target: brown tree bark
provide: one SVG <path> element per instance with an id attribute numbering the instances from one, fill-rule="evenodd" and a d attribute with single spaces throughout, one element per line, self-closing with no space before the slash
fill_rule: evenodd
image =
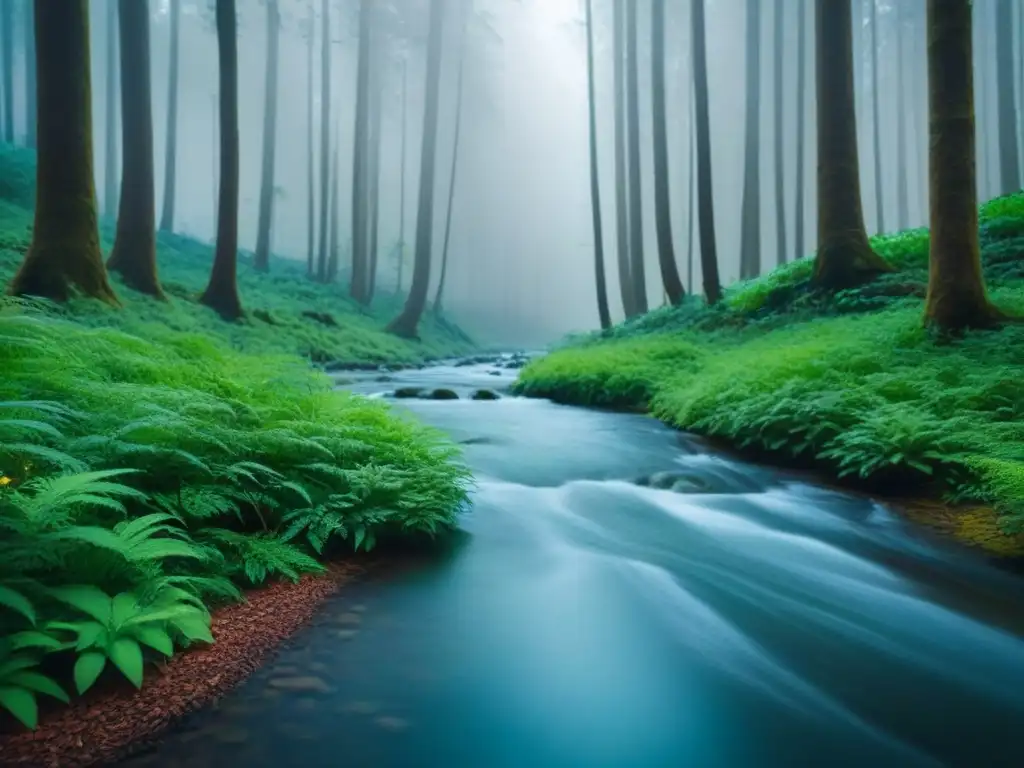
<path id="1" fill-rule="evenodd" d="M 88 0 L 63 0 L 59 3 L 37 0 L 34 11 L 39 114 L 38 135 L 37 189 L 32 242 L 24 261 L 9 287 L 10 294 L 39 296 L 58 301 L 66 301 L 75 290 L 110 303 L 118 303 L 107 279 L 99 243 L 93 162 Z"/>
<path id="2" fill-rule="evenodd" d="M 597 145 L 596 99 L 595 88 L 593 19 L 592 0 L 587 0 L 586 5 L 588 97 L 590 184 L 594 238 L 594 248 L 596 295 L 601 329 L 611 328 L 611 322 L 604 267 L 604 246 L 600 194 L 599 169 Z"/>
<path id="3" fill-rule="evenodd" d="M 149 0 L 119 0 L 119 24 L 120 36 L 123 162 L 122 187 L 114 246 L 107 263 L 108 270 L 118 272 L 128 286 L 140 292 L 159 298 L 164 298 L 158 275 L 156 256 L 153 142 L 150 70 Z"/>
<path id="4" fill-rule="evenodd" d="M 239 176 L 238 103 L 238 80 L 235 0 L 216 0 L 216 20 L 219 60 L 220 170 L 217 239 L 210 281 L 200 301 L 215 310 L 226 320 L 237 320 L 243 313 L 237 287 L 237 251 Z"/>
<path id="5" fill-rule="evenodd" d="M 746 91 L 744 183 L 741 214 L 740 279 L 749 279 L 759 276 L 761 272 L 761 231 L 760 220 L 761 198 L 760 171 L 760 117 L 761 27 L 760 0 L 746 0 L 746 70 L 745 83 Z"/>
<path id="6" fill-rule="evenodd" d="M 655 207 L 660 270 L 665 294 L 672 305 L 679 305 L 686 295 L 680 278 L 674 250 L 671 225 L 671 206 L 669 184 L 669 166 L 665 93 L 665 0 L 653 0 L 651 29 L 652 33 L 652 95 Z M 596 149 L 593 170 L 596 174 Z"/>
<path id="7" fill-rule="evenodd" d="M 257 271 L 268 272 L 270 259 L 275 176 L 279 42 L 280 32 L 280 11 L 277 0 L 266 0 L 267 18 L 267 55 L 265 75 L 261 183 L 257 229 L 257 238 L 253 264 Z"/>
<path id="8" fill-rule="evenodd" d="M 630 318 L 636 314 L 631 268 L 629 216 L 627 201 L 628 184 L 626 158 L 625 86 L 624 10 L 623 0 L 613 0 L 613 57 L 614 94 L 615 170 L 617 258 L 620 291 L 625 315 Z"/>
<path id="9" fill-rule="evenodd" d="M 693 37 L 693 57 L 698 193 L 698 215 L 701 250 L 700 256 L 705 298 L 709 305 L 716 304 L 722 296 L 718 267 L 714 216 L 710 137 L 709 103 L 707 71 L 705 16 L 704 0 L 691 0 L 691 26 Z"/>
<path id="10" fill-rule="evenodd" d="M 402 312 L 388 326 L 388 332 L 408 338 L 416 338 L 419 321 L 425 307 L 430 280 L 434 206 L 433 194 L 436 160 L 437 127 L 438 121 L 442 41 L 446 0 L 431 0 L 426 79 L 426 99 L 422 135 L 420 181 L 413 277 L 409 295 Z"/>
<path id="11" fill-rule="evenodd" d="M 975 176 L 976 171 L 971 0 L 928 0 L 929 133 L 930 221 L 929 278 L 924 321 L 944 332 L 991 326 L 1000 316 L 987 299 L 981 268 Z"/>
<path id="12" fill-rule="evenodd" d="M 170 50 L 167 115 L 164 180 L 161 216 L 159 230 L 172 233 L 174 226 L 176 179 L 177 124 L 180 59 L 180 34 L 181 0 L 170 0 L 169 14 L 170 18 Z"/>
<path id="13" fill-rule="evenodd" d="M 628 0 L 626 10 L 626 32 L 625 36 L 626 58 L 626 99 L 628 130 L 628 155 L 629 177 L 628 193 L 630 222 L 630 270 L 633 293 L 633 308 L 638 315 L 648 311 L 642 212 L 642 187 L 640 141 L 638 51 L 639 45 L 637 16 L 638 12 L 637 3 Z"/>
<path id="14" fill-rule="evenodd" d="M 891 271 L 891 267 L 871 249 L 865 229 L 861 203 L 853 81 L 851 0 L 817 0 L 816 17 L 818 182 L 818 250 L 814 266 L 814 282 L 818 287 L 831 291 L 854 287 L 870 280 L 882 272 Z"/>

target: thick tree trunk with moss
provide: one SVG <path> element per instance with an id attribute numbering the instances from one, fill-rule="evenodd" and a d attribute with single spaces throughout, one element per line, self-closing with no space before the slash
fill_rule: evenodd
<path id="1" fill-rule="evenodd" d="M 166 118 L 167 122 L 162 210 L 159 228 L 165 232 L 172 232 L 174 227 L 176 180 L 177 117 L 178 107 L 178 87 L 180 64 L 180 34 L 181 0 L 170 0 L 169 13 L 170 17 L 170 52 L 168 93 Z"/>
<path id="2" fill-rule="evenodd" d="M 106 66 L 105 89 L 105 121 L 104 184 L 103 211 L 105 216 L 112 217 L 116 215 L 118 208 L 118 156 L 116 135 L 117 123 L 117 73 L 117 0 L 106 0 L 108 7 L 106 17 Z"/>
<path id="3" fill-rule="evenodd" d="M 24 62 L 26 130 L 26 147 L 35 148 L 37 144 L 37 107 L 36 103 L 37 91 L 34 15 L 34 0 L 22 0 L 22 8 L 24 16 L 23 30 L 24 38 Z"/>
<path id="4" fill-rule="evenodd" d="M 627 204 L 626 135 L 625 110 L 625 60 L 623 27 L 624 9 L 623 0 L 613 0 L 613 57 L 614 96 L 615 170 L 617 258 L 620 291 L 625 315 L 630 318 L 636 314 L 631 272 L 629 213 Z"/>
<path id="5" fill-rule="evenodd" d="M 816 13 L 818 176 L 818 250 L 814 266 L 814 282 L 818 287 L 832 291 L 854 287 L 870 280 L 882 272 L 891 271 L 891 267 L 871 249 L 865 229 L 861 203 L 853 80 L 851 0 L 817 0 Z"/>
<path id="6" fill-rule="evenodd" d="M 158 276 L 156 258 L 153 141 L 150 70 L 149 0 L 119 0 L 122 112 L 122 140 L 124 159 L 120 203 L 114 247 L 107 264 L 108 270 L 119 272 L 128 286 L 161 299 L 163 295 Z"/>
<path id="7" fill-rule="evenodd" d="M 972 39 L 971 0 L 928 0 L 929 131 L 930 221 L 929 279 L 925 313 L 926 322 L 946 332 L 993 325 L 999 315 L 987 299 L 981 270 L 975 176 L 976 171 Z"/>
<path id="8" fill-rule="evenodd" d="M 638 51 L 640 42 L 638 36 L 637 6 L 635 2 L 628 1 L 626 11 L 626 104 L 627 108 L 629 184 L 628 189 L 630 226 L 630 269 L 633 292 L 633 308 L 638 315 L 648 311 L 643 230 L 642 203 L 642 187 L 640 141 Z"/>
<path id="9" fill-rule="evenodd" d="M 14 41 L 14 23 L 13 0 L 1 0 L 0 5 L 0 34 L 2 34 L 2 45 L 0 51 L 2 58 L 4 110 L 3 133 L 5 141 L 10 144 L 14 142 L 14 69 L 13 65 Z"/>
<path id="10" fill-rule="evenodd" d="M 995 12 L 997 21 L 996 38 L 996 90 L 999 95 L 998 102 L 998 134 L 1000 181 L 999 194 L 1015 193 L 1021 189 L 1014 98 L 1013 11 L 1013 0 L 997 0 Z"/>
<path id="11" fill-rule="evenodd" d="M 886 230 L 885 226 L 881 145 L 878 56 L 880 46 L 877 7 L 878 0 L 869 0 L 871 7 L 870 21 L 872 33 L 871 44 L 872 96 L 873 143 L 874 181 L 877 231 L 883 234 Z"/>
<path id="12" fill-rule="evenodd" d="M 59 3 L 36 0 L 35 16 L 39 118 L 36 202 L 32 242 L 24 261 L 9 288 L 11 294 L 40 296 L 59 301 L 67 300 L 74 290 L 115 304 L 116 299 L 108 281 L 99 244 L 93 160 L 88 0 L 63 0 Z"/>
<path id="13" fill-rule="evenodd" d="M 681 303 L 685 294 L 676 262 L 671 225 L 671 206 L 669 186 L 669 169 L 665 91 L 665 0 L 653 0 L 651 29 L 652 33 L 652 95 L 655 205 L 657 235 L 659 251 L 659 265 L 665 294 L 673 306 Z"/>
<path id="14" fill-rule="evenodd" d="M 277 0 L 267 0 L 267 55 L 265 75 L 261 183 L 257 229 L 257 238 L 253 264 L 257 271 L 268 272 L 271 247 L 271 234 L 273 210 L 275 175 L 278 78 L 278 58 L 280 30 L 280 12 Z"/>
<path id="15" fill-rule="evenodd" d="M 698 214 L 701 251 L 701 265 L 705 298 L 709 304 L 716 304 L 722 296 L 718 267 L 714 216 L 710 137 L 709 102 L 707 71 L 705 18 L 704 0 L 691 0 L 691 26 L 693 38 L 693 57 L 698 195 Z"/>
<path id="16" fill-rule="evenodd" d="M 805 129 L 807 121 L 807 82 L 806 71 L 807 27 L 806 23 L 808 8 L 802 2 L 796 6 L 798 19 L 797 24 L 797 68 L 796 149 L 795 188 L 794 259 L 803 257 L 806 245 L 805 226 L 805 159 L 807 150 L 805 146 Z"/>
<path id="17" fill-rule="evenodd" d="M 367 302 L 368 275 L 367 217 L 368 191 L 368 142 L 370 126 L 369 101 L 373 18 L 373 7 L 370 0 L 361 0 L 356 83 L 355 129 L 351 203 L 352 207 L 352 250 L 350 296 L 361 303 Z"/>
<path id="18" fill-rule="evenodd" d="M 759 276 L 761 272 L 761 233 L 760 218 L 761 196 L 760 173 L 760 51 L 761 27 L 760 0 L 746 0 L 746 72 L 745 83 L 746 91 L 744 183 L 740 224 L 741 230 L 740 279 L 750 279 Z"/>
<path id="19" fill-rule="evenodd" d="M 442 41 L 446 0 L 431 0 L 426 79 L 426 99 L 422 135 L 420 181 L 418 205 L 414 268 L 411 288 L 403 312 L 388 325 L 388 332 L 407 338 L 416 338 L 418 324 L 424 310 L 430 281 L 431 251 L 434 211 L 433 200 L 440 87 Z"/>
<path id="20" fill-rule="evenodd" d="M 604 245 L 600 194 L 598 153 L 597 148 L 597 132 L 594 57 L 593 15 L 592 0 L 586 0 L 587 60 L 588 94 L 588 110 L 590 185 L 592 213 L 592 223 L 594 234 L 594 248 L 596 295 L 601 329 L 611 328 L 611 322 L 604 267 Z"/>
<path id="21" fill-rule="evenodd" d="M 237 287 L 237 256 L 239 177 L 238 98 L 236 17 L 235 0 L 216 0 L 216 20 L 219 61 L 220 172 L 217 239 L 210 281 L 200 301 L 215 310 L 226 320 L 236 320 L 243 314 Z"/>

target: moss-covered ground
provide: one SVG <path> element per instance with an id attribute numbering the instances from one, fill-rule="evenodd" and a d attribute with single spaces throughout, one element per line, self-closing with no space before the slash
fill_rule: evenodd
<path id="1" fill-rule="evenodd" d="M 811 257 L 782 266 L 762 278 L 730 286 L 722 303 L 712 309 L 693 299 L 676 308 L 663 308 L 599 334 L 575 338 L 525 369 L 517 386 L 521 393 L 582 405 L 648 410 L 665 422 L 775 462 L 818 470 L 864 489 L 893 496 L 941 499 L 954 506 L 934 520 L 938 526 L 998 554 L 1024 554 L 1024 326 L 1015 322 L 995 331 L 971 333 L 957 339 L 937 338 L 923 328 L 922 315 L 927 273 L 928 231 L 920 229 L 874 238 L 872 245 L 898 269 L 873 283 L 829 298 L 810 289 Z M 980 229 L 984 270 L 992 300 L 1010 314 L 1024 315 L 1024 194 L 994 200 L 982 208 Z"/>

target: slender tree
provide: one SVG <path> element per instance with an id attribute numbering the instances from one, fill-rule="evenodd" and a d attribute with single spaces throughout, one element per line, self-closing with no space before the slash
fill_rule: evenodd
<path id="1" fill-rule="evenodd" d="M 694 216 L 696 205 L 696 135 L 694 101 L 692 90 L 688 101 L 690 121 L 688 141 L 689 149 L 687 215 L 687 281 L 686 286 L 691 294 L 695 294 L 694 281 Z"/>
<path id="2" fill-rule="evenodd" d="M 431 0 L 426 79 L 426 98 L 422 136 L 420 180 L 414 265 L 412 283 L 403 311 L 388 325 L 388 330 L 397 335 L 410 338 L 416 337 L 417 327 L 425 306 L 430 281 L 431 247 L 433 232 L 433 194 L 436 159 L 437 127 L 438 121 L 443 24 L 445 14 L 446 0 Z"/>
<path id="3" fill-rule="evenodd" d="M 870 18 L 872 33 L 872 45 L 871 49 L 873 146 L 875 200 L 877 229 L 879 233 L 886 232 L 884 210 L 880 117 L 879 96 L 879 78 L 878 57 L 880 45 L 877 6 L 878 0 L 869 0 L 871 9 Z"/>
<path id="4" fill-rule="evenodd" d="M 624 5 L 622 0 L 613 0 L 613 33 L 614 37 L 613 54 L 614 97 L 615 165 L 617 258 L 620 289 L 625 315 L 630 318 L 637 313 L 635 305 L 635 293 L 631 271 L 629 212 L 627 201 L 628 186 L 626 156 L 625 81 Z"/>
<path id="5" fill-rule="evenodd" d="M 333 282 L 336 277 L 339 261 L 340 210 L 339 199 L 339 149 L 340 143 L 336 127 L 332 155 L 330 199 L 331 217 L 330 222 L 328 263 L 325 278 L 326 282 Z"/>
<path id="6" fill-rule="evenodd" d="M 373 4 L 368 0 L 361 0 L 360 10 L 359 42 L 356 81 L 356 102 L 354 151 L 352 183 L 352 255 L 350 295 L 359 302 L 366 302 L 368 291 L 368 198 L 370 109 L 369 109 L 373 20 Z"/>
<path id="7" fill-rule="evenodd" d="M 106 27 L 106 71 L 105 94 L 106 103 L 105 126 L 104 187 L 103 208 L 105 216 L 115 216 L 118 209 L 117 142 L 116 137 L 117 115 L 117 0 L 107 0 Z"/>
<path id="8" fill-rule="evenodd" d="M 611 328 L 611 322 L 604 266 L 604 245 L 601 208 L 597 143 L 596 100 L 595 87 L 593 19 L 592 0 L 587 0 L 586 6 L 587 53 L 589 144 L 590 176 L 590 186 L 594 235 L 594 249 L 596 292 L 600 325 L 602 329 Z"/>
<path id="9" fill-rule="evenodd" d="M 641 155 L 640 150 L 638 48 L 640 43 L 638 33 L 638 8 L 636 2 L 628 2 L 626 9 L 626 93 L 627 101 L 629 186 L 630 244 L 631 259 L 630 269 L 634 294 L 634 309 L 639 314 L 647 313 L 648 309 L 643 238 Z"/>
<path id="10" fill-rule="evenodd" d="M 277 0 L 266 0 L 267 18 L 267 54 L 265 76 L 261 181 L 256 247 L 253 264 L 256 270 L 266 272 L 269 268 L 275 175 L 279 55 L 280 11 Z"/>
<path id="11" fill-rule="evenodd" d="M 781 264 L 787 260 L 786 214 L 785 197 L 783 122 L 783 108 L 784 104 L 783 83 L 784 42 L 783 29 L 785 3 L 779 2 L 774 7 L 774 64 L 773 68 L 774 78 L 774 132 L 776 220 L 777 262 Z M 797 112 L 797 122 L 803 122 L 804 114 Z"/>
<path id="12" fill-rule="evenodd" d="M 34 7 L 38 100 L 38 154 L 36 200 L 31 245 L 9 288 L 10 294 L 40 296 L 59 301 L 67 300 L 74 291 L 112 303 L 117 301 L 108 281 L 99 244 L 93 160 L 88 0 L 63 0 L 59 3 L 38 1 Z"/>
<path id="13" fill-rule="evenodd" d="M 807 101 L 806 53 L 807 43 L 807 6 L 802 2 L 797 5 L 797 75 L 796 140 L 795 153 L 796 159 L 794 243 L 794 259 L 803 257 L 806 247 L 805 223 L 805 159 L 806 155 L 805 136 Z"/>
<path id="14" fill-rule="evenodd" d="M 4 141 L 10 144 L 14 142 L 14 71 L 13 63 L 14 43 L 14 0 L 1 0 L 0 5 L 0 33 L 2 33 L 2 44 L 0 50 L 2 57 L 4 111 Z"/>
<path id="15" fill-rule="evenodd" d="M 378 43 L 374 45 L 377 52 L 377 64 L 374 68 L 373 86 L 371 100 L 369 199 L 367 248 L 366 303 L 370 303 L 375 293 L 378 262 L 380 204 L 380 164 L 382 124 L 382 101 L 383 71 Z"/>
<path id="16" fill-rule="evenodd" d="M 314 61 L 315 21 L 312 0 L 310 0 L 308 11 L 307 82 L 307 237 L 307 275 L 314 276 L 315 248 L 315 196 L 314 145 Z"/>
<path id="17" fill-rule="evenodd" d="M 237 288 L 237 248 L 239 184 L 238 87 L 236 20 L 235 0 L 216 0 L 216 20 L 219 60 L 220 174 L 217 236 L 213 266 L 209 283 L 200 301 L 218 312 L 225 320 L 236 320 L 243 314 Z"/>
<path id="18" fill-rule="evenodd" d="M 996 0 L 996 89 L 999 96 L 997 102 L 1000 181 L 999 193 L 1004 194 L 1019 191 L 1021 187 L 1017 139 L 1017 123 L 1014 106 L 1014 75 L 1013 30 L 1013 0 Z"/>
<path id="19" fill-rule="evenodd" d="M 168 83 L 166 143 L 165 148 L 165 167 L 161 217 L 159 227 L 161 231 L 172 232 L 174 227 L 176 183 L 177 124 L 180 58 L 180 34 L 181 0 L 170 0 L 169 10 L 170 22 L 170 53 Z"/>
<path id="20" fill-rule="evenodd" d="M 23 7 L 24 21 L 23 25 L 24 41 L 23 49 L 24 57 L 24 69 L 26 102 L 25 106 L 26 122 L 26 145 L 30 148 L 35 148 L 37 141 L 37 115 L 36 100 L 37 90 L 36 63 L 33 0 L 23 0 Z"/>
<path id="21" fill-rule="evenodd" d="M 865 228 L 861 203 L 853 80 L 851 9 L 850 0 L 817 0 L 816 20 L 818 182 L 818 249 L 814 267 L 814 282 L 825 290 L 838 290 L 856 286 L 891 268 L 870 246 Z"/>
<path id="22" fill-rule="evenodd" d="M 406 175 L 407 143 L 406 139 L 407 127 L 407 59 L 403 58 L 402 65 L 402 96 L 401 129 L 400 167 L 399 236 L 397 245 L 398 259 L 395 294 L 400 293 L 402 288 L 405 259 L 405 231 Z"/>
<path id="23" fill-rule="evenodd" d="M 981 268 L 975 176 L 975 144 L 971 0 L 927 0 L 930 134 L 930 217 L 929 278 L 925 314 L 926 322 L 946 332 L 991 325 L 999 319 L 999 314 L 987 299 Z"/>
<path id="24" fill-rule="evenodd" d="M 120 273 L 127 285 L 139 291 L 163 299 L 156 262 L 154 165 L 153 156 L 153 126 L 151 100 L 149 0 L 119 0 L 119 13 L 121 72 L 123 170 L 122 185 L 114 246 L 107 264 L 108 270 Z"/>
<path id="25" fill-rule="evenodd" d="M 746 75 L 745 156 L 743 198 L 741 216 L 740 278 L 748 280 L 761 274 L 761 236 L 760 213 L 761 204 L 760 183 L 760 125 L 761 17 L 760 10 L 761 0 L 747 0 L 746 27 Z"/>
<path id="26" fill-rule="evenodd" d="M 909 228 L 909 197 L 910 179 L 907 143 L 907 106 L 915 96 L 906 92 L 905 71 L 906 64 L 903 39 L 905 34 L 904 13 L 900 3 L 895 3 L 893 9 L 893 18 L 897 82 L 897 98 L 900 106 L 897 110 L 896 147 L 897 191 L 897 229 L 902 230 Z"/>
<path id="27" fill-rule="evenodd" d="M 320 189 L 321 203 L 319 229 L 319 247 L 317 271 L 319 281 L 326 281 L 328 247 L 329 197 L 330 124 L 331 110 L 330 101 L 331 87 L 330 83 L 331 65 L 330 12 L 330 0 L 322 0 L 321 33 L 322 31 L 321 68 L 321 180 Z"/>
<path id="28" fill-rule="evenodd" d="M 691 0 L 691 25 L 693 37 L 693 67 L 694 85 L 699 226 L 701 250 L 701 265 L 704 293 L 707 303 L 714 305 L 721 299 L 721 287 L 718 268 L 713 203 L 708 85 L 707 70 L 705 17 L 704 0 Z"/>
<path id="29" fill-rule="evenodd" d="M 669 184 L 669 166 L 665 93 L 665 0 L 653 0 L 651 28 L 652 38 L 652 99 L 655 201 L 656 227 L 659 252 L 659 264 L 665 296 L 672 305 L 678 305 L 683 300 L 685 293 L 679 274 L 674 251 L 671 223 L 671 206 Z"/>

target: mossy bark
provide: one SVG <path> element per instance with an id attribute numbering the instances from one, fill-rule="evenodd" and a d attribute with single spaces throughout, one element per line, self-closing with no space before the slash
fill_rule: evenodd
<path id="1" fill-rule="evenodd" d="M 143 293 L 163 299 L 156 262 L 154 170 L 150 71 L 149 0 L 119 0 L 120 50 L 121 54 L 122 140 L 124 155 L 122 186 L 114 247 L 107 263 L 108 270 L 118 272 L 129 286 Z"/>
<path id="2" fill-rule="evenodd" d="M 970 0 L 929 0 L 927 7 L 928 30 L 929 134 L 930 227 L 929 278 L 925 312 L 925 322 L 947 332 L 990 326 L 998 320 L 999 314 L 987 300 L 981 267 L 978 225 L 972 36 L 972 4 Z"/>
<path id="3" fill-rule="evenodd" d="M 893 268 L 871 249 L 865 229 L 861 200 L 853 82 L 852 19 L 850 0 L 817 0 L 816 11 L 817 113 L 818 153 L 818 252 L 815 260 L 813 280 L 817 287 L 831 291 L 856 287 Z"/>
<path id="4" fill-rule="evenodd" d="M 243 313 L 237 289 L 237 250 L 239 171 L 236 13 L 234 0 L 216 0 L 216 20 L 219 60 L 220 168 L 217 240 L 210 280 L 200 302 L 212 308 L 226 320 L 237 320 Z"/>
<path id="5" fill-rule="evenodd" d="M 174 226 L 176 183 L 177 124 L 180 59 L 180 34 L 181 0 L 170 0 L 169 14 L 170 18 L 170 50 L 165 157 L 163 198 L 159 230 L 172 233 Z"/>
<path id="6" fill-rule="evenodd" d="M 11 294 L 40 296 L 59 301 L 67 300 L 76 289 L 89 296 L 113 303 L 118 302 L 108 282 L 99 243 L 93 159 L 88 0 L 63 0 L 59 3 L 41 1 L 35 2 L 35 18 L 39 118 L 37 124 L 38 154 L 36 202 L 32 243 L 24 261 L 9 288 Z"/>

